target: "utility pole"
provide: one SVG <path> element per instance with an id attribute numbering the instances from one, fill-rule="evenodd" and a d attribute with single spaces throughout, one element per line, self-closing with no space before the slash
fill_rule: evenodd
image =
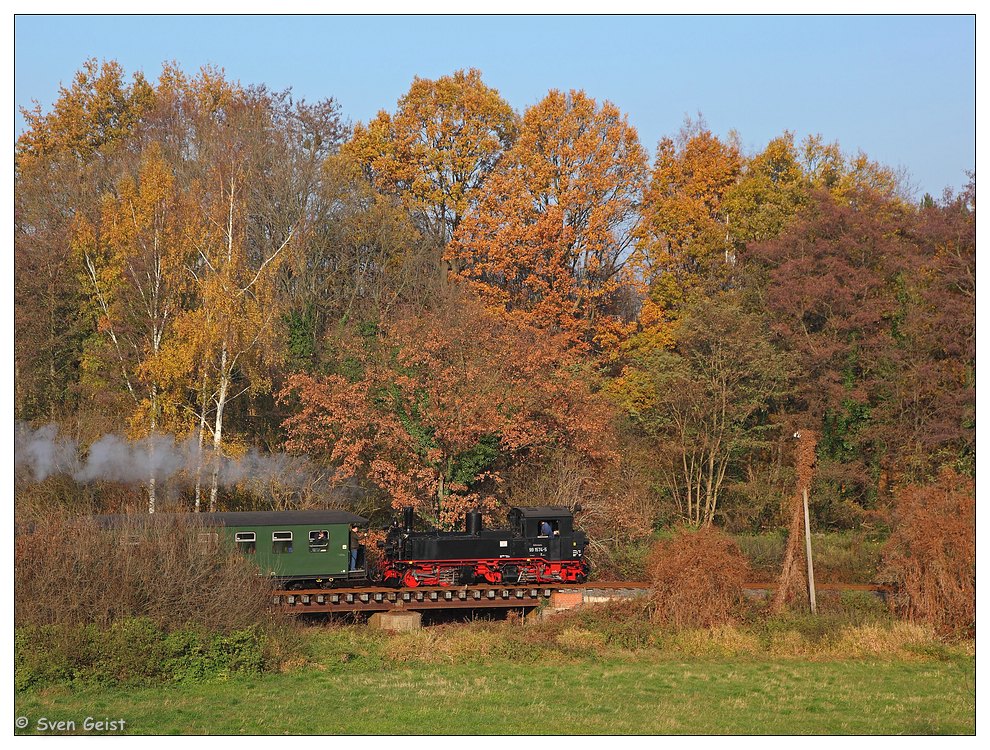
<path id="1" fill-rule="evenodd" d="M 812 614 L 816 614 L 816 599 L 812 555 L 809 514 L 808 488 L 803 488 L 803 501 L 807 564 L 810 605 Z"/>

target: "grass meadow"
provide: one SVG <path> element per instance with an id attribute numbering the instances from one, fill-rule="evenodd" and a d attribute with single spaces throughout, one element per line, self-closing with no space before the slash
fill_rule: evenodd
<path id="1" fill-rule="evenodd" d="M 28 717 L 29 725 L 18 733 L 39 734 L 38 721 L 76 721 L 75 734 L 86 734 L 81 722 L 87 717 L 126 721 L 125 734 L 510 734 L 972 734 L 975 730 L 975 647 L 971 640 L 946 645 L 922 627 L 895 622 L 829 626 L 829 621 L 785 620 L 758 627 L 741 625 L 702 631 L 665 632 L 642 622 L 633 626 L 606 608 L 588 608 L 588 612 L 552 618 L 540 623 L 502 622 L 435 626 L 411 633 L 388 635 L 359 626 L 309 627 L 303 631 L 299 653 L 283 663 L 281 672 L 166 684 L 50 684 L 23 691 L 16 696 L 16 716 Z"/>

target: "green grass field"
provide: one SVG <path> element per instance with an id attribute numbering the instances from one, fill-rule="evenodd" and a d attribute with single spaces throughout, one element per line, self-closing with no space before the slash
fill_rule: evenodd
<path id="1" fill-rule="evenodd" d="M 224 682 L 176 684 L 152 687 L 54 686 L 18 695 L 15 715 L 29 718 L 29 727 L 16 733 L 37 733 L 39 719 L 73 721 L 81 735 L 85 717 L 126 721 L 126 734 L 880 734 L 966 734 L 975 732 L 975 657 L 959 654 L 917 659 L 808 660 L 792 658 L 666 658 L 654 652 L 564 658 L 558 661 L 514 663 L 501 659 L 454 664 L 390 661 L 337 650 L 286 673 L 233 679 Z"/>

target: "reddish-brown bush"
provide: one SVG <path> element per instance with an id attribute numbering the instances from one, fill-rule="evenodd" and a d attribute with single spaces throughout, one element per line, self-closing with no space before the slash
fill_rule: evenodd
<path id="1" fill-rule="evenodd" d="M 647 568 L 651 583 L 651 613 L 654 621 L 678 627 L 709 627 L 730 621 L 740 599 L 742 587 L 749 574 L 748 564 L 734 541 L 725 533 L 711 526 L 697 531 L 681 529 L 673 539 L 657 542 L 651 552 Z"/>
<path id="2" fill-rule="evenodd" d="M 884 549 L 884 569 L 887 576 L 898 584 L 897 605 L 906 617 L 931 623 L 941 634 L 975 634 L 975 595 L 976 563 L 975 536 L 975 481 L 946 468 L 934 484 L 905 486 L 895 493 L 895 523 L 891 537 Z"/>

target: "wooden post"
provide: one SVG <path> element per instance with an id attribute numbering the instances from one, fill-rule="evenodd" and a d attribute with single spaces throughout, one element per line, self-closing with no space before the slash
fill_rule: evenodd
<path id="1" fill-rule="evenodd" d="M 812 614 L 816 614 L 816 599 L 813 566 L 809 516 L 808 489 L 804 487 L 803 492 L 803 499 L 807 562 L 808 578 L 810 605 Z"/>

